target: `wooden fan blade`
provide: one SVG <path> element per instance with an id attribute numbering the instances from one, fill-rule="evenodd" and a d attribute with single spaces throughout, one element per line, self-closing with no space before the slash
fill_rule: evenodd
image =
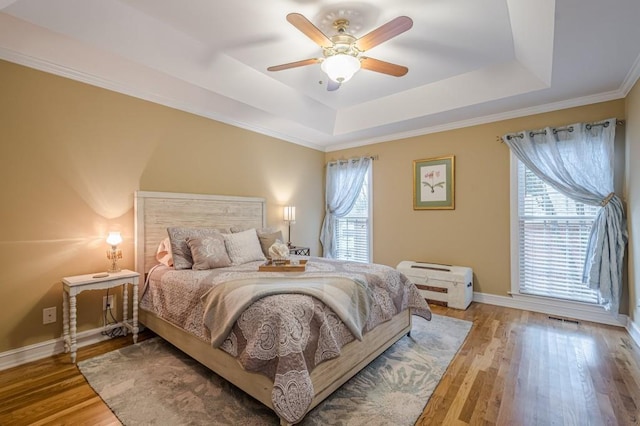
<path id="1" fill-rule="evenodd" d="M 298 67 L 315 64 L 322 60 L 318 58 L 311 58 L 313 59 L 308 59 L 279 65 L 273 66 L 267 68 L 268 71 L 279 71 L 292 68 Z"/>
<path id="2" fill-rule="evenodd" d="M 361 68 L 397 77 L 400 77 L 406 75 L 408 71 L 408 68 L 403 66 L 375 59 L 366 57 L 361 57 Z"/>
<path id="3" fill-rule="evenodd" d="M 330 79 L 328 79 L 327 84 L 327 91 L 334 91 L 340 88 L 341 84 Z"/>
<path id="4" fill-rule="evenodd" d="M 305 17 L 303 15 L 296 13 L 289 13 L 286 18 L 288 22 L 289 22 L 318 45 L 324 48 L 328 48 L 333 46 L 333 42 L 319 29 Z"/>
<path id="5" fill-rule="evenodd" d="M 413 25 L 412 19 L 406 16 L 400 16 L 379 27 L 360 38 L 355 43 L 355 47 L 363 52 L 372 48 L 410 29 Z"/>

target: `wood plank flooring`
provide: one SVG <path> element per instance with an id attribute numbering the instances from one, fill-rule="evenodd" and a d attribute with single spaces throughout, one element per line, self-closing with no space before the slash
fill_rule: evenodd
<path id="1" fill-rule="evenodd" d="M 640 425 L 640 352 L 624 329 L 584 322 L 577 324 L 549 319 L 546 315 L 475 303 L 466 312 L 433 305 L 434 313 L 474 321 L 472 331 L 440 382 L 416 425 Z M 118 420 L 88 385 L 66 353 L 0 372 L 0 425 L 40 425 L 61 424 L 94 425 L 119 425 Z M 79 349 L 78 360 L 86 359 L 131 344 L 131 336 L 115 339 Z M 141 340 L 152 334 L 142 333 Z"/>
<path id="2" fill-rule="evenodd" d="M 640 425 L 640 351 L 624 329 L 585 322 L 575 323 L 550 319 L 543 314 L 474 303 L 465 311 L 433 307 L 434 312 L 475 322 L 472 331 L 436 389 L 417 424 L 421 426 L 436 425 Z"/>

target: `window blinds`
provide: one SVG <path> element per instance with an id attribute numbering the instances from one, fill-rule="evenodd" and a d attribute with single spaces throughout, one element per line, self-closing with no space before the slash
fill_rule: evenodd
<path id="1" fill-rule="evenodd" d="M 355 204 L 351 211 L 344 217 L 336 219 L 336 259 L 362 262 L 370 262 L 370 186 L 369 184 L 370 172 L 366 175 L 361 191 Z"/>
<path id="2" fill-rule="evenodd" d="M 598 303 L 598 293 L 581 281 L 587 244 L 592 224 L 600 207 L 586 205 L 572 200 L 561 194 L 538 178 L 522 163 L 518 161 L 518 192 L 520 292 L 529 294 L 553 297 L 589 303 Z"/>

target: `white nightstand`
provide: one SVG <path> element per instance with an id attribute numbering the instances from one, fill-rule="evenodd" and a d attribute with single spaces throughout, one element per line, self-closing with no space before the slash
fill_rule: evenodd
<path id="1" fill-rule="evenodd" d="M 139 273 L 128 270 L 123 270 L 116 273 L 111 273 L 104 277 L 95 278 L 96 273 L 68 277 L 64 277 L 62 281 L 63 285 L 63 336 L 65 347 L 65 352 L 70 352 L 72 362 L 75 363 L 76 359 L 77 345 L 76 338 L 76 323 L 77 317 L 76 296 L 86 290 L 97 290 L 108 289 L 123 285 L 123 322 L 111 325 L 111 328 L 119 327 L 123 327 L 126 335 L 128 329 L 133 333 L 133 341 L 137 344 L 138 328 L 138 293 Z M 131 322 L 128 321 L 128 289 L 127 284 L 131 284 L 133 291 L 132 303 L 133 307 L 133 318 Z"/>

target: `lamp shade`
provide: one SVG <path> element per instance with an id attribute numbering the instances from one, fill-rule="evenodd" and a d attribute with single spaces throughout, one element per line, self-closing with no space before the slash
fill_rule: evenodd
<path id="1" fill-rule="evenodd" d="M 332 80 L 339 83 L 343 83 L 349 80 L 361 67 L 360 61 L 356 57 L 346 54 L 337 54 L 328 57 L 321 63 L 321 68 L 328 76 Z"/>
<path id="2" fill-rule="evenodd" d="M 284 221 L 291 222 L 296 220 L 296 210 L 295 206 L 285 206 L 284 209 L 283 213 Z"/>
<path id="3" fill-rule="evenodd" d="M 107 243 L 112 246 L 116 246 L 123 242 L 120 232 L 109 232 L 108 236 L 106 240 Z"/>

